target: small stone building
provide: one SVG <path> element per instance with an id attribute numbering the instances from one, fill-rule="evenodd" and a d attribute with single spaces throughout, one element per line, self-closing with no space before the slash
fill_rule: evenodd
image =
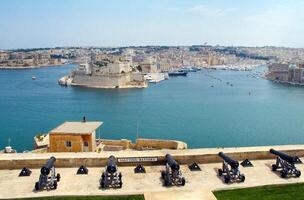
<path id="1" fill-rule="evenodd" d="M 92 152 L 96 150 L 96 131 L 102 124 L 102 122 L 66 122 L 49 132 L 49 152 Z"/>

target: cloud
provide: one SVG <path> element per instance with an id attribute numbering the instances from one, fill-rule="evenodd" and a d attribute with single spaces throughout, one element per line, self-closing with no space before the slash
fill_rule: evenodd
<path id="1" fill-rule="evenodd" d="M 260 26 L 264 26 L 265 27 L 278 29 L 289 28 L 294 28 L 299 26 L 304 19 L 304 12 L 303 14 L 304 7 L 304 3 L 299 3 L 301 4 L 289 4 L 287 5 L 279 4 L 270 8 L 254 14 L 246 16 L 243 17 L 243 20 L 248 23 L 256 24 Z"/>
<path id="2" fill-rule="evenodd" d="M 259 10 L 254 13 L 243 16 L 240 20 L 239 24 L 237 23 L 239 27 L 243 27 L 239 30 L 240 38 L 246 39 L 252 43 L 268 45 L 285 46 L 303 47 L 304 41 L 302 36 L 304 32 L 304 26 L 302 26 L 304 19 L 304 3 L 300 2 L 291 1 L 289 2 L 281 2 L 274 4 L 270 7 L 268 7 Z"/>
<path id="3" fill-rule="evenodd" d="M 208 16 L 219 16 L 224 15 L 236 9 L 230 8 L 221 8 L 213 7 L 205 5 L 195 5 L 189 9 L 190 12 L 194 12 L 202 14 Z"/>

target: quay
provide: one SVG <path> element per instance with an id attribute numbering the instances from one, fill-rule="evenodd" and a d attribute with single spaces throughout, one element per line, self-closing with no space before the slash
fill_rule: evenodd
<path id="1" fill-rule="evenodd" d="M 169 199 L 192 199 L 215 200 L 212 191 L 233 188 L 240 188 L 257 186 L 277 184 L 297 183 L 304 182 L 304 177 L 283 179 L 278 174 L 271 171 L 271 166 L 275 161 L 275 156 L 268 151 L 272 148 L 299 157 L 300 159 L 304 157 L 304 145 L 285 145 L 281 146 L 246 147 L 232 148 L 209 148 L 195 149 L 173 150 L 157 150 L 135 151 L 129 150 L 97 152 L 59 153 L 29 153 L 1 154 L 0 159 L 0 181 L 1 199 L 32 197 L 55 196 L 107 195 L 122 195 L 143 194 L 146 200 L 171 198 Z M 245 159 L 249 159 L 253 163 L 254 167 L 240 167 L 240 169 L 246 176 L 246 181 L 242 183 L 229 184 L 225 184 L 217 174 L 217 170 L 222 166 L 221 160 L 217 153 L 222 151 L 240 162 Z M 56 190 L 47 190 L 39 192 L 34 191 L 34 185 L 39 176 L 40 168 L 51 156 L 56 156 L 56 171 L 61 174 L 61 179 Z M 164 187 L 160 178 L 160 172 L 164 167 L 163 165 L 165 157 L 169 152 L 181 165 L 181 170 L 186 180 L 186 185 L 182 187 Z M 123 185 L 121 189 L 115 189 L 103 190 L 99 188 L 99 182 L 101 173 L 106 165 L 107 159 L 110 155 L 114 155 L 118 160 L 119 171 L 123 173 Z M 17 177 L 23 167 L 27 167 L 33 171 L 29 177 Z M 81 165 L 85 165 L 90 172 L 86 175 L 76 175 L 76 171 Z M 134 169 L 137 164 L 141 164 L 146 168 L 146 173 L 142 174 L 135 174 Z M 190 171 L 187 166 L 195 162 L 200 166 L 201 171 Z M 304 165 L 298 164 L 297 168 L 302 171 L 304 170 Z"/>

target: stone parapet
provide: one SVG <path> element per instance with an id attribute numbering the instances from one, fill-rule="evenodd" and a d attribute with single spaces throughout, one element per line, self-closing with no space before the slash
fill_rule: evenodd
<path id="1" fill-rule="evenodd" d="M 40 168 L 51 156 L 55 156 L 57 158 L 56 167 L 79 167 L 80 165 L 84 165 L 88 167 L 102 167 L 106 165 L 107 159 L 111 154 L 118 158 L 124 158 L 125 162 L 118 162 L 118 166 L 134 166 L 140 163 L 146 165 L 159 165 L 164 163 L 165 155 L 169 153 L 181 164 L 189 164 L 195 162 L 203 164 L 204 163 L 212 163 L 221 162 L 221 158 L 218 156 L 218 152 L 222 151 L 233 158 L 240 161 L 246 159 L 255 160 L 276 158 L 275 156 L 269 153 L 269 149 L 271 148 L 288 153 L 295 156 L 304 157 L 304 145 L 284 145 L 280 146 L 272 146 L 250 147 L 226 148 L 208 148 L 196 149 L 174 150 L 154 150 L 138 151 L 132 150 L 114 151 L 110 151 L 98 153 L 93 152 L 83 153 L 27 153 L 5 154 L 0 154 L 0 169 L 19 169 L 24 167 L 35 168 Z M 141 158 L 140 161 L 133 158 Z"/>

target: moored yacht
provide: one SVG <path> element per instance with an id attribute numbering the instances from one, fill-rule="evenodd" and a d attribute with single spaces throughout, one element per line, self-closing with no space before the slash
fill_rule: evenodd
<path id="1" fill-rule="evenodd" d="M 180 69 L 182 70 L 175 70 L 168 73 L 169 76 L 187 76 L 188 71 L 187 73 L 187 71 Z"/>

